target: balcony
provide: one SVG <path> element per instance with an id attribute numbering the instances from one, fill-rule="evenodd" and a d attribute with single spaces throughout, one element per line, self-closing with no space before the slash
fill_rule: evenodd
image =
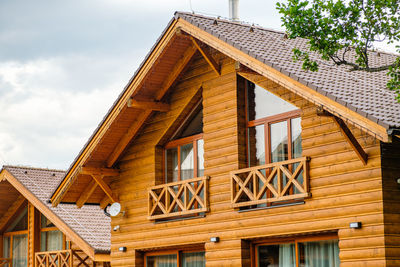
<path id="1" fill-rule="evenodd" d="M 309 189 L 308 164 L 309 158 L 304 157 L 285 161 L 268 164 L 239 170 L 231 172 L 231 203 L 234 208 L 249 207 L 271 206 L 279 204 L 292 203 L 298 200 L 310 197 Z"/>
<path id="2" fill-rule="evenodd" d="M 35 267 L 62 267 L 83 266 L 91 266 L 90 262 L 89 257 L 85 255 L 82 252 L 74 250 L 58 250 L 60 251 L 55 251 L 39 252 L 35 253 Z"/>
<path id="3" fill-rule="evenodd" d="M 11 264 L 11 259 L 7 258 L 0 258 L 0 267 L 7 266 L 9 266 L 10 262 Z"/>
<path id="4" fill-rule="evenodd" d="M 208 177 L 201 177 L 155 186 L 150 188 L 148 196 L 149 204 L 148 211 L 149 217 L 148 215 L 149 220 L 167 219 L 180 218 L 192 215 L 200 214 L 208 211 Z"/>

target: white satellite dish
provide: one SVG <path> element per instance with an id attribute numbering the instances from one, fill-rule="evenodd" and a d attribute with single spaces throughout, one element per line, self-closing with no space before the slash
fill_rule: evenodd
<path id="1" fill-rule="evenodd" d="M 113 217 L 117 216 L 121 211 L 121 207 L 120 203 L 116 202 L 112 204 L 109 209 L 109 214 Z"/>

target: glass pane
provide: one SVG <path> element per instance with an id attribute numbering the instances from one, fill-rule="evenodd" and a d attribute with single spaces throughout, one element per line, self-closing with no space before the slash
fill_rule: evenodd
<path id="1" fill-rule="evenodd" d="M 174 182 L 178 180 L 178 155 L 177 148 L 173 148 L 171 149 L 167 149 L 165 153 L 166 161 L 166 168 L 165 166 L 166 174 L 165 172 L 166 177 L 166 181 L 167 183 Z"/>
<path id="2" fill-rule="evenodd" d="M 297 107 L 284 100 L 261 87 L 250 82 L 248 82 L 247 90 L 248 102 L 248 121 L 268 117 L 274 115 L 299 109 Z"/>
<path id="3" fill-rule="evenodd" d="M 42 214 L 41 215 L 41 228 L 45 228 L 54 227 L 56 226 Z"/>
<path id="4" fill-rule="evenodd" d="M 204 176 L 204 139 L 203 141 L 202 139 L 197 141 L 197 176 L 200 177 Z"/>
<path id="5" fill-rule="evenodd" d="M 326 241 L 312 242 L 299 243 L 299 249 L 300 267 L 312 267 L 316 266 L 321 267 L 340 267 L 339 251 L 338 242 L 337 240 L 330 240 Z"/>
<path id="6" fill-rule="evenodd" d="M 191 253 L 182 253 L 182 267 L 205 267 L 205 252 L 193 252 Z"/>
<path id="7" fill-rule="evenodd" d="M 17 235 L 13 236 L 13 251 L 12 256 L 13 254 L 12 262 L 12 266 L 15 267 L 26 267 L 27 265 L 27 236 L 28 235 L 25 234 L 21 235 Z"/>
<path id="8" fill-rule="evenodd" d="M 4 237 L 3 240 L 3 257 L 5 258 L 9 258 L 10 254 L 10 237 Z"/>
<path id="9" fill-rule="evenodd" d="M 6 232 L 10 232 L 26 230 L 28 229 L 28 223 L 27 206 L 18 216 L 11 225 L 10 225 L 6 231 Z"/>
<path id="10" fill-rule="evenodd" d="M 259 246 L 258 249 L 258 260 L 259 258 L 258 267 L 295 267 L 296 265 L 295 244 L 281 244 L 277 245 Z"/>
<path id="11" fill-rule="evenodd" d="M 177 255 L 175 254 L 171 254 L 173 255 L 169 255 L 149 256 L 145 258 L 147 259 L 146 266 L 149 267 L 177 267 Z"/>
<path id="12" fill-rule="evenodd" d="M 181 146 L 181 180 L 189 179 L 194 177 L 194 158 L 193 143 L 192 143 L 185 145 Z"/>
<path id="13" fill-rule="evenodd" d="M 249 162 L 248 162 L 250 167 L 255 166 L 257 166 L 265 164 L 265 144 L 264 125 L 259 125 L 257 126 L 248 128 L 248 158 Z"/>
<path id="14" fill-rule="evenodd" d="M 61 232 L 59 231 L 47 231 L 45 232 L 41 232 L 41 251 L 51 251 L 62 250 L 62 245 L 63 237 Z"/>
<path id="15" fill-rule="evenodd" d="M 198 109 L 193 115 L 186 123 L 186 124 L 178 134 L 177 133 L 174 139 L 177 139 L 186 137 L 202 133 L 203 131 L 203 112 L 202 105 L 201 105 L 196 109 Z"/>
<path id="16" fill-rule="evenodd" d="M 302 152 L 301 139 L 301 118 L 293 118 L 295 119 L 291 119 L 291 125 L 292 137 L 291 135 L 292 141 L 292 158 L 297 158 L 301 157 Z"/>
<path id="17" fill-rule="evenodd" d="M 283 122 L 275 123 L 270 125 L 271 141 L 271 162 L 278 162 L 283 161 L 288 159 L 288 146 L 287 123 L 288 122 L 284 121 Z"/>

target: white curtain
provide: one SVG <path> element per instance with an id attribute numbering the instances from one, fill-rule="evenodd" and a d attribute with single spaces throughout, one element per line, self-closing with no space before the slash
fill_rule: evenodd
<path id="1" fill-rule="evenodd" d="M 279 267 L 295 267 L 296 265 L 296 256 L 295 245 L 293 244 L 283 244 L 279 245 Z"/>
<path id="2" fill-rule="evenodd" d="M 305 267 L 339 267 L 340 263 L 338 242 L 336 240 L 332 241 L 328 241 L 310 242 L 304 243 Z"/>
<path id="3" fill-rule="evenodd" d="M 41 235 L 41 251 L 51 251 L 62 250 L 62 245 L 63 237 L 61 232 L 57 230 L 58 231 L 50 231 L 42 232 Z"/>
<path id="4" fill-rule="evenodd" d="M 25 234 L 21 235 L 17 235 L 13 236 L 13 251 L 12 266 L 15 267 L 26 267 L 27 265 L 27 236 L 28 235 Z"/>
<path id="5" fill-rule="evenodd" d="M 191 253 L 182 253 L 182 267 L 205 267 L 205 253 L 203 252 L 195 252 Z"/>
<path id="6" fill-rule="evenodd" d="M 177 267 L 177 255 L 175 254 L 171 255 L 168 255 L 152 256 L 147 257 L 147 266 L 150 267 Z"/>

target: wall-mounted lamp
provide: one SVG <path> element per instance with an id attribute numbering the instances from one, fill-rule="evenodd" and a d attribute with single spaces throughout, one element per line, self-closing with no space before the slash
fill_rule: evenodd
<path id="1" fill-rule="evenodd" d="M 399 179 L 398 177 L 397 182 L 400 186 L 400 178 Z"/>
<path id="2" fill-rule="evenodd" d="M 219 240 L 219 237 L 211 237 L 210 240 L 210 242 L 216 243 L 219 242 L 220 238 Z"/>
<path id="3" fill-rule="evenodd" d="M 360 229 L 362 227 L 362 223 L 360 222 L 351 222 L 349 226 L 350 228 L 355 229 Z"/>
<path id="4" fill-rule="evenodd" d="M 114 226 L 113 231 L 117 231 L 120 230 L 120 226 L 119 225 L 115 225 L 117 226 Z"/>
<path id="5" fill-rule="evenodd" d="M 127 251 L 127 247 L 119 247 L 118 251 L 119 250 L 121 252 L 126 252 Z"/>

